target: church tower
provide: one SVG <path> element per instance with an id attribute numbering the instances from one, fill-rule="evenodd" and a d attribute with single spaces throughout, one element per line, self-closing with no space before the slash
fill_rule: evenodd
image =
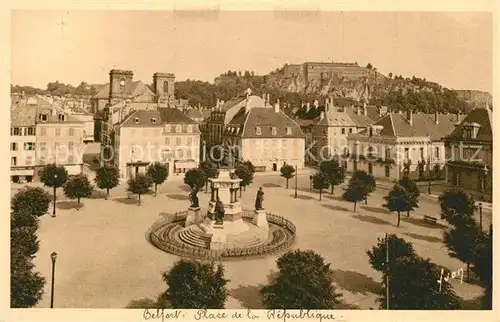
<path id="1" fill-rule="evenodd" d="M 132 92 L 133 72 L 129 70 L 122 70 L 114 69 L 109 72 L 110 78 L 110 91 L 109 96 L 110 104 L 112 105 L 118 101 L 131 98 L 132 96 Z"/>
<path id="2" fill-rule="evenodd" d="M 169 100 L 174 100 L 175 82 L 175 75 L 171 73 L 155 73 L 153 76 L 153 85 L 155 90 L 156 98 L 158 103 L 168 104 Z"/>

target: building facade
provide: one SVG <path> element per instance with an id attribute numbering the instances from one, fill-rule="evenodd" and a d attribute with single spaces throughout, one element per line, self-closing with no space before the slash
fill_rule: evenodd
<path id="1" fill-rule="evenodd" d="M 197 167 L 200 161 L 199 147 L 200 143 L 200 132 L 198 128 L 198 124 L 189 118 L 176 108 L 160 108 L 153 110 L 136 110 L 132 112 L 122 121 L 115 125 L 113 138 L 114 148 L 113 164 L 119 168 L 121 179 L 125 180 L 134 176 L 139 173 L 145 173 L 150 163 L 159 162 L 166 164 L 170 174 L 180 174 Z"/>
<path id="2" fill-rule="evenodd" d="M 79 120 L 65 111 L 54 107 L 41 107 L 39 106 L 37 110 L 36 124 L 36 165 L 37 169 L 43 168 L 46 164 L 53 163 L 64 166 L 69 175 L 77 175 L 82 173 L 83 169 L 83 155 L 85 148 L 84 137 L 85 123 Z"/>
<path id="3" fill-rule="evenodd" d="M 36 106 L 27 106 L 21 103 L 11 105 L 11 118 L 10 141 L 10 152 L 11 166 L 10 171 L 11 181 L 16 182 L 32 181 L 35 173 L 36 155 Z"/>
<path id="4" fill-rule="evenodd" d="M 444 143 L 441 139 L 452 132 L 461 115 L 425 114 L 415 114 L 410 111 L 405 114 L 390 113 L 381 119 L 375 122 L 367 129 L 348 136 L 349 148 L 344 154 L 345 162 L 348 172 L 363 170 L 373 175 L 378 179 L 395 180 L 401 179 L 405 174 L 414 180 L 433 180 L 442 179 L 444 175 L 445 153 Z"/>
<path id="5" fill-rule="evenodd" d="M 493 119 L 492 110 L 487 107 L 485 108 L 477 108 L 471 111 L 452 133 L 444 138 L 444 142 L 446 150 L 446 180 L 448 184 L 460 187 L 472 193 L 478 197 L 490 201 L 492 200 L 492 190 L 493 140 L 492 125 Z"/>

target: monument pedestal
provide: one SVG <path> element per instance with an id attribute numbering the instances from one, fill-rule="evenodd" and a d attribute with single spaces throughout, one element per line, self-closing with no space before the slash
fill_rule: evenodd
<path id="1" fill-rule="evenodd" d="M 259 227 L 262 228 L 268 229 L 267 215 L 265 210 L 255 210 L 254 224 Z"/>
<path id="2" fill-rule="evenodd" d="M 188 212 L 188 214 L 185 223 L 185 227 L 187 227 L 196 223 L 200 222 L 202 218 L 201 217 L 201 208 L 197 207 L 198 208 L 193 207 L 189 207 Z"/>
<path id="3" fill-rule="evenodd" d="M 212 250 L 221 251 L 225 248 L 227 239 L 226 232 L 225 234 L 223 225 L 214 224 L 212 232 L 213 232 L 211 239 L 210 248 Z"/>

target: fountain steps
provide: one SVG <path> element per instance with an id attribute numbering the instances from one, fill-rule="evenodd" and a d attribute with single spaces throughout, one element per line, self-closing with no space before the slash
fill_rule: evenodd
<path id="1" fill-rule="evenodd" d="M 258 246 L 265 243 L 267 241 L 268 237 L 267 233 L 263 231 L 254 229 L 252 231 L 248 231 L 241 234 L 235 235 L 229 235 L 227 239 L 227 246 L 233 248 L 248 248 Z M 195 226 L 191 226 L 181 230 L 177 235 L 181 241 L 193 246 L 206 249 L 210 249 L 210 239 L 199 227 Z"/>

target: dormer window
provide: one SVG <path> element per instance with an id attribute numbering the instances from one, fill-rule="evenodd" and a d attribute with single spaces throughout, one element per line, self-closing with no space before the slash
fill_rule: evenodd
<path id="1" fill-rule="evenodd" d="M 157 123 L 157 119 L 156 118 L 152 118 L 151 121 L 154 125 L 155 124 Z"/>
<path id="2" fill-rule="evenodd" d="M 42 122 L 46 122 L 48 119 L 48 115 L 46 114 L 40 114 L 40 119 Z"/>
<path id="3" fill-rule="evenodd" d="M 188 133 L 192 133 L 193 132 L 193 128 L 192 125 L 188 125 L 187 127 L 187 131 Z"/>
<path id="4" fill-rule="evenodd" d="M 469 139 L 475 139 L 477 136 L 480 126 L 479 124 L 475 123 L 467 123 L 469 124 L 464 124 L 463 129 L 464 127 L 464 133 L 463 131 L 464 138 Z"/>
<path id="5" fill-rule="evenodd" d="M 60 122 L 61 120 L 63 122 L 65 119 L 65 115 L 63 114 L 59 114 L 58 118 Z"/>
<path id="6" fill-rule="evenodd" d="M 136 125 L 137 124 L 139 123 L 139 118 L 137 117 L 136 116 L 134 120 Z"/>
<path id="7" fill-rule="evenodd" d="M 277 133 L 277 128 L 275 127 L 271 127 L 271 131 L 272 135 L 276 135 Z"/>
<path id="8" fill-rule="evenodd" d="M 292 130 L 291 127 L 286 127 L 286 135 L 291 135 L 292 134 Z"/>
<path id="9" fill-rule="evenodd" d="M 256 135 L 261 135 L 261 127 L 257 126 L 256 125 L 255 130 Z"/>

